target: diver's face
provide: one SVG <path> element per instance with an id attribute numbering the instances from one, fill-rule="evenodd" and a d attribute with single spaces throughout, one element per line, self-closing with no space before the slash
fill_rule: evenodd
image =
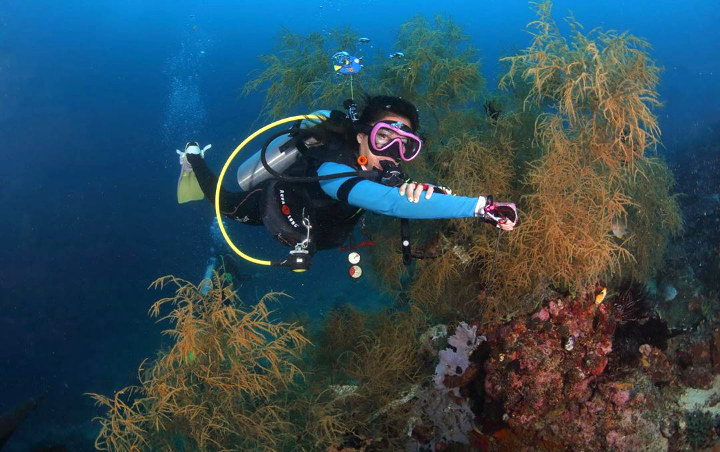
<path id="1" fill-rule="evenodd" d="M 384 160 L 389 161 L 396 165 L 400 165 L 400 162 L 388 156 L 376 155 L 369 150 L 368 135 L 364 133 L 358 133 L 356 137 L 360 148 L 360 155 L 366 157 L 368 162 L 366 166 L 367 169 L 382 169 L 380 162 Z M 396 122 L 400 122 L 409 127 L 410 127 L 411 123 L 409 119 L 405 117 L 391 113 L 389 113 L 376 122 L 386 122 L 391 123 Z"/>

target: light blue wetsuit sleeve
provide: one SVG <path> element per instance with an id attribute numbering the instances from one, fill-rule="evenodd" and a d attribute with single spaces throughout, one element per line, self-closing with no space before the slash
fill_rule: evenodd
<path id="1" fill-rule="evenodd" d="M 348 203 L 354 206 L 388 216 L 411 219 L 440 219 L 474 217 L 478 198 L 439 194 L 435 194 L 430 199 L 426 199 L 424 190 L 418 203 L 412 203 L 404 196 L 399 196 L 399 188 L 386 186 L 369 180 L 363 180 L 356 184 L 348 194 Z M 319 181 L 323 191 L 332 198 L 337 200 L 337 192 L 341 185 L 351 177 L 344 177 Z M 355 171 L 347 165 L 330 162 L 325 162 L 317 170 L 319 176 Z"/>

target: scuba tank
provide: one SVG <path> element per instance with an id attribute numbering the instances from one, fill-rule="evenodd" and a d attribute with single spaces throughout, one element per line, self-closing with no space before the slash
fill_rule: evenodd
<path id="1" fill-rule="evenodd" d="M 267 147 L 265 151 L 265 157 L 268 164 L 271 168 L 281 174 L 300 159 L 301 155 L 293 138 L 283 135 L 272 140 Z M 256 187 L 261 183 L 273 177 L 263 164 L 261 158 L 262 151 L 257 151 L 237 169 L 237 181 L 243 191 L 249 191 Z M 299 122 L 299 128 L 310 128 L 322 122 L 321 120 L 315 119 L 305 119 Z M 312 115 L 323 116 L 327 118 L 331 115 L 329 110 L 320 110 L 312 113 Z"/>

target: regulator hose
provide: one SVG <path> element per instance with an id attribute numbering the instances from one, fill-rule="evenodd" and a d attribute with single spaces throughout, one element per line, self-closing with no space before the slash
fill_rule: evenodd
<path id="1" fill-rule="evenodd" d="M 233 243 L 228 234 L 223 223 L 220 208 L 220 197 L 222 182 L 233 160 L 242 149 L 251 141 L 263 133 L 279 125 L 295 121 L 300 121 L 304 119 L 317 120 L 325 120 L 325 116 L 313 115 L 298 115 L 278 120 L 259 129 L 253 133 L 240 143 L 227 159 L 218 177 L 214 202 L 216 217 L 220 231 L 225 240 L 231 249 L 242 258 L 249 262 L 259 265 L 270 266 L 275 263 L 269 260 L 259 259 L 248 255 L 243 252 Z"/>

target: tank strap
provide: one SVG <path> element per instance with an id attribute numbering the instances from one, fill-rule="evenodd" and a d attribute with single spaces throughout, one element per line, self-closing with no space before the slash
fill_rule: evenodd
<path id="1" fill-rule="evenodd" d="M 360 182 L 366 180 L 360 177 L 352 177 L 342 183 L 338 189 L 336 195 L 338 200 L 342 201 L 347 203 L 350 191 Z"/>

